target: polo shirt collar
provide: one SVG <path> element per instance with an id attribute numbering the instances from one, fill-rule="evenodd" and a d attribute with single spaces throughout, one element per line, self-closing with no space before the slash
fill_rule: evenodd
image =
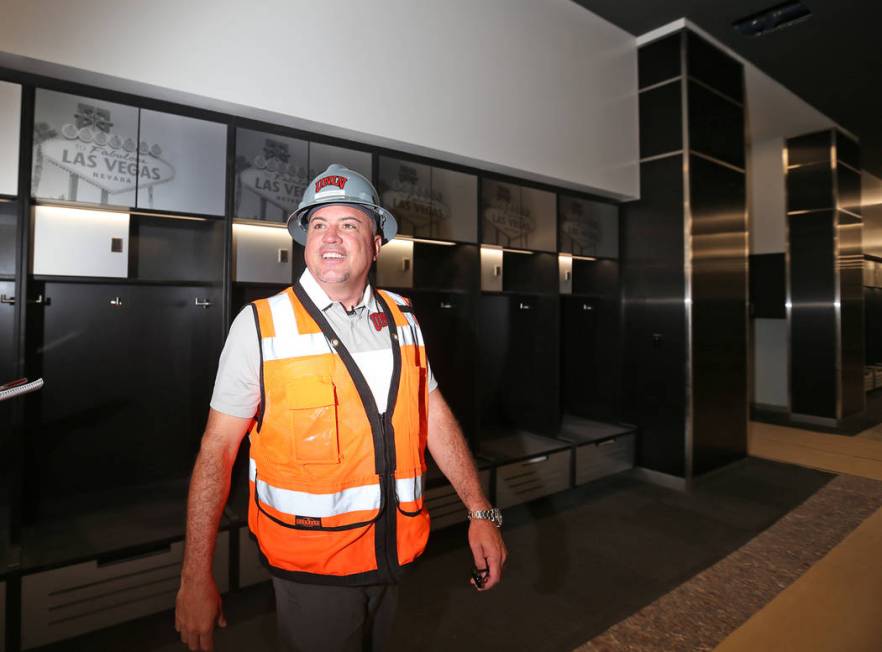
<path id="1" fill-rule="evenodd" d="M 307 295 L 320 310 L 326 311 L 336 303 L 327 294 L 318 283 L 307 268 L 303 272 L 300 278 L 300 283 Z M 355 306 L 356 309 L 361 307 L 372 306 L 373 296 L 371 285 L 367 283 L 360 303 Z"/>

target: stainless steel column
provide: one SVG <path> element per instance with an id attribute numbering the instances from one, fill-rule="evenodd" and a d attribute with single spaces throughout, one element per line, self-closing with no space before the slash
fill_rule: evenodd
<path id="1" fill-rule="evenodd" d="M 858 144 L 839 130 L 826 130 L 789 139 L 787 143 L 788 304 L 788 320 L 790 335 L 790 363 L 791 411 L 794 418 L 834 426 L 844 418 L 862 411 L 866 405 L 863 384 L 864 348 L 864 312 L 862 272 L 863 258 L 861 204 L 861 179 Z"/>
<path id="2" fill-rule="evenodd" d="M 623 302 L 625 317 L 625 417 L 641 426 L 637 464 L 651 470 L 688 479 L 724 465 L 746 455 L 748 395 L 747 360 L 748 276 L 743 69 L 741 64 L 692 32 L 685 30 L 641 47 L 640 53 L 641 200 L 623 206 Z"/>

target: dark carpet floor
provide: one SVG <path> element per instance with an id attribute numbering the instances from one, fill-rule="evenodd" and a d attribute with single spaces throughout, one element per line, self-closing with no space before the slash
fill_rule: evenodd
<path id="1" fill-rule="evenodd" d="M 434 534 L 426 555 L 403 584 L 393 649 L 398 651 L 497 650 L 563 651 L 573 649 L 647 605 L 748 542 L 825 485 L 834 476 L 816 471 L 750 458 L 698 482 L 691 493 L 676 492 L 636 480 L 627 473 L 506 511 L 505 538 L 510 554 L 503 585 L 491 592 L 479 595 L 466 582 L 471 563 L 465 544 L 466 527 L 456 527 Z M 225 596 L 225 608 L 230 626 L 217 637 L 217 650 L 275 650 L 273 604 L 270 585 L 263 585 Z M 82 650 L 170 651 L 184 648 L 176 642 L 172 615 L 168 612 L 44 648 L 56 652 Z"/>

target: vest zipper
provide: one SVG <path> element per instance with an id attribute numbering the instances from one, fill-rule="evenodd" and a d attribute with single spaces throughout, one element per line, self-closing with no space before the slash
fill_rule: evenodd
<path id="1" fill-rule="evenodd" d="M 359 394 L 374 437 L 375 461 L 386 506 L 376 524 L 375 541 L 375 552 L 377 559 L 378 575 L 390 581 L 396 581 L 399 574 L 397 555 L 397 494 L 394 483 L 395 461 L 395 441 L 389 442 L 388 433 L 392 427 L 391 420 L 398 397 L 401 369 L 401 350 L 394 318 L 384 298 L 377 292 L 375 297 L 387 319 L 393 358 L 393 370 L 387 403 L 387 412 L 381 415 L 378 410 L 369 386 L 350 353 L 341 342 L 331 347 L 343 362 Z M 298 281 L 292 288 L 293 293 L 330 343 L 337 338 L 327 319 L 312 301 Z M 375 454 L 378 442 L 381 447 L 380 455 Z"/>
<path id="2" fill-rule="evenodd" d="M 386 521 L 383 528 L 385 537 L 384 554 L 387 574 L 391 580 L 396 575 L 393 571 L 396 565 L 390 554 L 393 550 L 398 551 L 394 539 L 396 535 L 393 518 L 394 520 L 397 508 L 394 487 L 394 473 L 390 471 L 392 464 L 386 426 L 386 414 L 381 414 L 380 419 L 380 429 L 383 443 L 385 466 L 383 477 L 384 486 L 383 490 L 386 496 L 386 510 L 382 518 Z"/>

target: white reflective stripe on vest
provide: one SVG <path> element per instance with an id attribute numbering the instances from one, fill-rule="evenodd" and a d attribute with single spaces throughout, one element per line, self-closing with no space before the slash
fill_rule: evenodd
<path id="1" fill-rule="evenodd" d="M 412 327 L 413 326 L 398 326 L 397 330 L 399 341 L 401 345 L 413 345 L 422 346 L 424 345 L 422 335 L 420 330 Z"/>
<path id="2" fill-rule="evenodd" d="M 263 356 L 265 361 L 326 354 L 331 352 L 326 337 L 321 333 L 303 335 L 267 337 L 261 340 Z"/>
<path id="3" fill-rule="evenodd" d="M 349 488 L 336 493 L 322 494 L 291 490 L 275 487 L 258 478 L 255 460 L 250 459 L 249 476 L 251 481 L 256 481 L 256 489 L 259 500 L 277 511 L 294 516 L 329 517 L 356 511 L 379 510 L 381 503 L 380 484 L 375 484 Z"/>
<path id="4" fill-rule="evenodd" d="M 275 336 L 262 338 L 261 343 L 264 360 L 275 360 L 324 354 L 329 353 L 331 350 L 325 337 L 322 333 L 300 335 L 298 331 L 294 310 L 287 293 L 281 293 L 268 299 L 271 311 Z"/>
<path id="5" fill-rule="evenodd" d="M 396 479 L 396 492 L 399 502 L 413 502 L 419 500 L 422 496 L 423 490 L 422 486 L 423 482 L 423 475 L 414 478 Z"/>

